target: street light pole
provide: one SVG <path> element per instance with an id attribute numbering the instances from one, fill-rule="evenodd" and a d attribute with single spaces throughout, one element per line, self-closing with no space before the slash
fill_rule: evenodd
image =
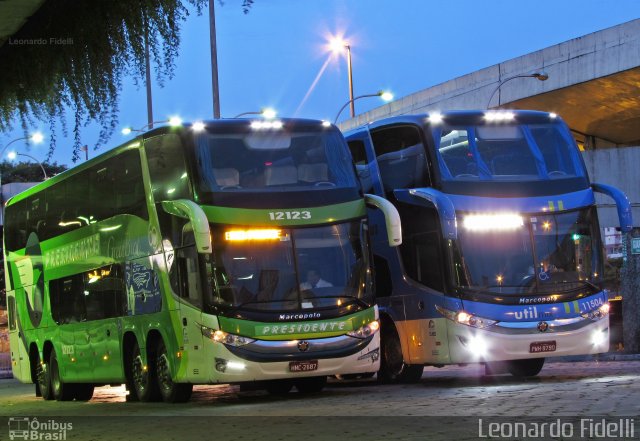
<path id="1" fill-rule="evenodd" d="M 14 157 L 13 152 L 11 152 L 12 156 L 13 157 L 9 159 L 12 159 L 16 156 L 22 156 L 27 157 L 38 163 L 42 171 L 44 176 L 44 180 L 48 180 L 48 176 L 44 167 L 41 161 L 30 155 L 22 153 L 15 153 Z"/>
<path id="2" fill-rule="evenodd" d="M 220 119 L 220 114 L 219 89 L 218 78 L 217 48 L 215 17 L 214 4 L 216 0 L 209 0 L 209 12 L 210 34 L 211 61 L 212 79 L 213 109 L 214 119 Z"/>
<path id="3" fill-rule="evenodd" d="M 355 118 L 355 113 L 353 87 L 352 63 L 351 50 L 350 45 L 346 44 L 345 47 L 347 50 L 348 75 L 349 79 L 349 84 L 350 112 L 351 118 Z"/>
<path id="4" fill-rule="evenodd" d="M 524 74 L 512 76 L 500 81 L 496 88 L 492 92 L 487 102 L 486 108 L 489 109 L 491 101 L 493 97 L 500 89 L 502 85 L 511 80 L 518 78 L 535 78 L 541 81 L 546 81 L 549 77 L 547 73 L 543 71 L 539 71 L 541 72 L 536 72 L 532 74 Z M 500 94 L 498 94 L 498 108 L 501 105 Z"/>
<path id="5" fill-rule="evenodd" d="M 18 138 L 11 141 L 4 146 L 0 152 L 0 158 L 4 163 L 4 153 L 10 145 L 16 142 L 23 140 L 30 140 L 37 144 L 43 141 L 44 137 L 41 132 L 35 132 L 30 136 Z M 0 203 L 3 208 L 4 206 L 2 187 L 2 183 L 1 168 L 0 170 Z M 2 207 L 2 214 L 4 212 Z"/>
<path id="6" fill-rule="evenodd" d="M 378 97 L 376 96 L 382 97 L 384 101 L 389 101 L 393 99 L 393 96 L 390 92 L 380 91 L 374 94 L 368 94 L 362 95 L 352 98 L 343 105 L 338 112 L 334 120 L 334 124 L 336 124 L 340 115 L 347 105 L 351 105 L 352 110 L 353 108 L 353 102 L 358 99 L 370 97 Z M 354 116 L 352 113 L 352 117 Z"/>

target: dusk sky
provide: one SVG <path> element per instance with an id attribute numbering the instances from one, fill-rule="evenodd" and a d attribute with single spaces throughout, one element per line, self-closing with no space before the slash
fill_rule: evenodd
<path id="1" fill-rule="evenodd" d="M 256 0 L 248 15 L 243 14 L 240 0 L 225 0 L 224 5 L 216 4 L 221 115 L 226 117 L 267 107 L 274 107 L 282 117 L 292 116 L 333 120 L 341 106 L 349 100 L 346 58 L 329 55 L 327 44 L 329 36 L 339 34 L 352 45 L 354 95 L 374 93 L 382 89 L 389 90 L 398 98 L 488 66 L 640 17 L 640 0 L 538 0 L 533 2 L 499 0 Z M 205 10 L 201 17 L 194 12 L 182 26 L 182 43 L 174 78 L 160 88 L 153 83 L 154 119 L 161 120 L 176 114 L 186 121 L 212 118 L 209 35 L 208 18 Z M 146 122 L 146 102 L 144 86 L 137 89 L 129 80 L 122 91 L 120 102 L 120 126 L 142 127 Z M 70 165 L 72 139 L 64 139 L 59 132 L 54 160 Z M 356 100 L 356 112 L 360 113 L 383 104 L 379 98 Z M 117 131 L 106 146 L 90 153 L 91 158 L 127 140 Z M 95 125 L 83 130 L 83 141 L 91 146 L 96 142 L 98 130 Z M 17 123 L 18 130 L 0 134 L 0 146 L 23 135 Z M 42 145 L 30 147 L 30 154 L 42 160 L 49 146 L 46 139 Z M 25 144 L 15 143 L 16 152 L 26 151 Z M 46 137 L 46 123 L 40 125 Z M 346 108 L 341 119 L 349 116 Z"/>

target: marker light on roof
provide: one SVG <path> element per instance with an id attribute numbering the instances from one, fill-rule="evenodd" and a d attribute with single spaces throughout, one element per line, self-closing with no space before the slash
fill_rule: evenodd
<path id="1" fill-rule="evenodd" d="M 510 112 L 496 111 L 490 111 L 492 112 L 487 112 L 485 115 L 485 119 L 490 122 L 497 122 L 510 121 L 514 119 L 515 117 L 514 113 Z"/>
<path id="2" fill-rule="evenodd" d="M 283 125 L 282 121 L 276 120 L 272 121 L 252 121 L 250 127 L 253 129 L 259 130 L 264 129 L 280 129 L 284 126 Z"/>
<path id="3" fill-rule="evenodd" d="M 199 121 L 194 123 L 193 122 L 192 128 L 194 132 L 200 132 L 204 130 L 205 129 L 205 125 L 203 122 Z"/>
<path id="4" fill-rule="evenodd" d="M 432 124 L 439 124 L 443 121 L 443 117 L 441 113 L 430 113 L 428 117 L 428 121 Z"/>
<path id="5" fill-rule="evenodd" d="M 463 221 L 463 225 L 467 230 L 483 232 L 482 231 L 513 230 L 523 227 L 523 220 L 520 215 L 511 213 L 497 213 L 495 214 L 488 214 L 466 215 Z"/>

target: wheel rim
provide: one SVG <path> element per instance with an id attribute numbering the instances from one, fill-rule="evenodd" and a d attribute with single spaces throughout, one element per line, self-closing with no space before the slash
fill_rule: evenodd
<path id="1" fill-rule="evenodd" d="M 143 393 L 146 388 L 147 374 L 143 364 L 141 356 L 138 353 L 133 359 L 132 373 L 133 377 L 134 384 L 138 392 Z"/>
<path id="2" fill-rule="evenodd" d="M 164 351 L 158 358 L 157 363 L 157 372 L 159 384 L 162 389 L 166 391 L 170 391 L 173 386 L 169 365 L 168 359 Z"/>

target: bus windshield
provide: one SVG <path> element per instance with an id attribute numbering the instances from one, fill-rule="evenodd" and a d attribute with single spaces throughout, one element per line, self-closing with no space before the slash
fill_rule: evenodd
<path id="1" fill-rule="evenodd" d="M 230 191 L 235 192 L 318 190 L 326 190 L 332 188 L 357 188 L 357 183 L 346 144 L 338 130 L 332 127 L 291 126 L 280 129 L 254 129 L 252 124 L 231 133 L 204 133 L 196 136 L 196 154 L 200 176 L 199 189 L 205 192 Z"/>
<path id="2" fill-rule="evenodd" d="M 602 267 L 598 252 L 600 245 L 595 209 L 591 207 L 582 210 L 557 214 L 550 213 L 522 216 L 522 225 L 509 230 L 488 230 L 475 229 L 465 218 L 465 227 L 459 230 L 456 270 L 457 286 L 472 290 L 482 290 L 506 295 L 513 294 L 517 295 L 565 291 L 594 286 L 601 281 Z"/>
<path id="3" fill-rule="evenodd" d="M 368 266 L 364 231 L 361 220 L 328 226 L 295 229 L 247 230 L 225 226 L 212 226 L 214 241 L 216 267 L 210 276 L 213 295 L 210 307 L 224 311 L 241 309 L 267 312 L 300 311 L 354 304 L 367 307 L 373 304 Z"/>
<path id="4" fill-rule="evenodd" d="M 443 181 L 508 181 L 515 182 L 584 177 L 585 172 L 571 136 L 563 125 L 551 123 L 531 124 L 487 124 L 455 126 L 445 126 L 435 132 L 436 151 Z"/>

